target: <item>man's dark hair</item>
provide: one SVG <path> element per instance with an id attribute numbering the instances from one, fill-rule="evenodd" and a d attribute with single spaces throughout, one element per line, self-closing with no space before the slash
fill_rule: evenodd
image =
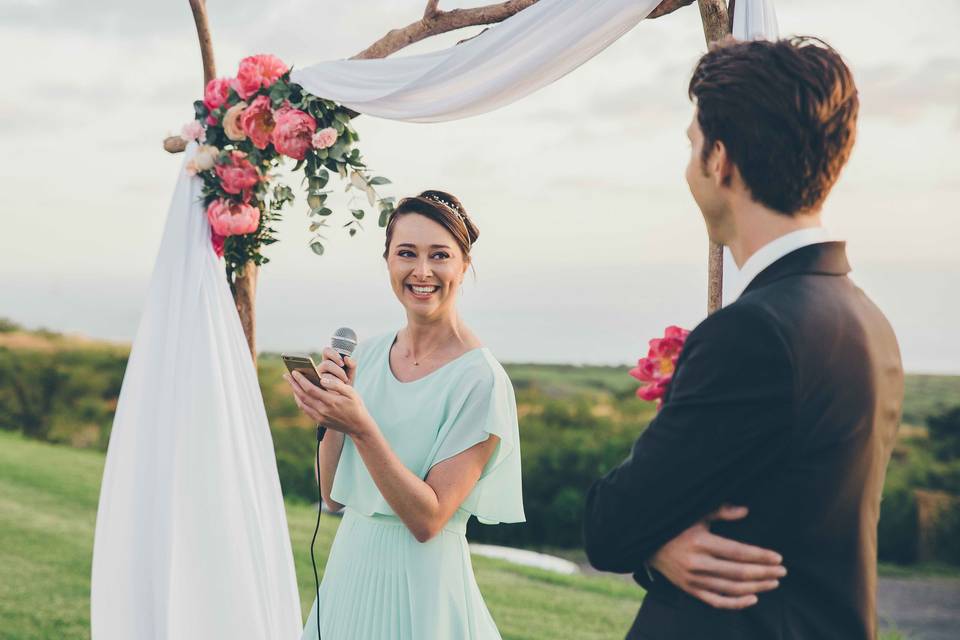
<path id="1" fill-rule="evenodd" d="M 729 39 L 715 45 L 700 60 L 690 81 L 689 97 L 696 101 L 698 122 L 704 136 L 703 163 L 707 159 L 716 141 L 721 141 L 755 200 L 773 210 L 790 215 L 819 209 L 838 177 L 854 145 L 859 104 L 857 91 L 851 72 L 837 52 L 821 40 L 809 37 L 795 37 L 774 42 L 762 41 L 739 42 Z"/>

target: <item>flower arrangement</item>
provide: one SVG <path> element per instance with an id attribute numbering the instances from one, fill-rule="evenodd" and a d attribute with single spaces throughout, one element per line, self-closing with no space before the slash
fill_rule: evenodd
<path id="1" fill-rule="evenodd" d="M 677 361 L 687 338 L 689 331 L 676 326 L 670 326 L 666 328 L 663 338 L 650 339 L 648 355 L 638 360 L 637 366 L 629 371 L 630 375 L 642 382 L 646 383 L 637 390 L 637 396 L 644 400 L 649 401 L 657 400 L 657 411 L 662 407 L 663 399 L 671 381 L 676 368 Z"/>
<path id="2" fill-rule="evenodd" d="M 202 178 L 204 203 L 212 231 L 212 243 L 217 255 L 224 257 L 230 283 L 249 260 L 260 266 L 270 261 L 259 252 L 262 246 L 277 242 L 271 223 L 280 219 L 283 207 L 295 199 L 291 187 L 279 183 L 270 188 L 272 173 L 287 157 L 297 161 L 293 171 L 303 171 L 306 186 L 311 249 L 322 256 L 326 237 L 321 234 L 333 212 L 327 205 L 327 186 L 332 172 L 347 181 L 346 189 L 363 193 L 369 205 L 379 210 L 379 226 L 385 227 L 394 208 L 394 198 L 381 198 L 374 187 L 390 183 L 386 178 L 369 176 L 359 150 L 353 145 L 360 139 L 351 124 L 351 113 L 341 105 L 306 93 L 299 85 L 290 82 L 290 68 L 274 55 L 262 54 L 242 59 L 236 77 L 212 79 L 206 86 L 203 99 L 194 103 L 195 119 L 183 126 L 181 138 L 201 144 L 186 171 Z M 353 237 L 361 226 L 366 211 L 351 198 L 349 220 L 343 225 Z"/>

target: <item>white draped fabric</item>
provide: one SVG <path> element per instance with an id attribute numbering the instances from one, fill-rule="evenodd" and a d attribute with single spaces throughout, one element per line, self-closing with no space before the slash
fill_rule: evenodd
<path id="1" fill-rule="evenodd" d="M 293 71 L 290 78 L 312 94 L 333 100 L 366 115 L 411 122 L 436 122 L 463 118 L 487 112 L 509 104 L 559 79 L 602 51 L 650 14 L 661 0 L 542 0 L 467 42 L 432 53 L 371 60 L 340 60 L 324 62 Z M 739 0 L 735 7 L 734 36 L 740 39 L 777 38 L 777 23 L 772 0 Z"/>
<path id="2" fill-rule="evenodd" d="M 93 640 L 131 640 L 292 639 L 300 636 L 302 619 L 291 548 L 271 436 L 256 374 L 220 260 L 214 254 L 201 195 L 202 180 L 180 172 L 140 323 L 125 374 L 107 454 L 97 517 L 92 572 L 91 619 Z M 191 142 L 183 161 L 192 159 L 197 145 Z"/>

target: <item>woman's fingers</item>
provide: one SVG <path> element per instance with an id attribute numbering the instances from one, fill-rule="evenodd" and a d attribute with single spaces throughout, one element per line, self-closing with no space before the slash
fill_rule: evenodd
<path id="1" fill-rule="evenodd" d="M 698 561 L 692 572 L 698 575 L 708 575 L 734 581 L 758 581 L 773 580 L 783 577 L 786 573 L 786 569 L 780 565 L 769 565 L 734 562 L 720 559 L 710 556 L 702 556 Z"/>
<path id="2" fill-rule="evenodd" d="M 689 592 L 699 599 L 716 608 L 734 610 L 743 609 L 756 604 L 758 600 L 755 595 L 740 596 L 736 597 L 725 596 L 701 589 L 693 589 Z"/>
<path id="3" fill-rule="evenodd" d="M 295 396 L 295 400 L 301 411 L 313 420 L 318 423 L 324 422 L 325 417 L 318 411 L 304 402 L 299 396 Z"/>
<path id="4" fill-rule="evenodd" d="M 704 519 L 708 522 L 717 520 L 730 521 L 739 520 L 747 516 L 749 512 L 748 507 L 724 504 L 719 508 Z"/>
<path id="5" fill-rule="evenodd" d="M 294 379 L 298 382 L 301 390 L 306 396 L 318 399 L 322 399 L 322 390 L 305 377 L 300 371 L 294 371 L 292 375 Z"/>
<path id="6" fill-rule="evenodd" d="M 718 558 L 742 563 L 772 565 L 781 565 L 783 560 L 781 555 L 774 551 L 740 542 L 712 534 L 702 539 L 702 549 L 711 555 Z"/>
<path id="7" fill-rule="evenodd" d="M 332 361 L 333 360 L 324 359 L 317 368 L 322 381 L 325 373 L 331 375 L 341 380 L 345 383 L 349 383 L 347 372 L 341 367 Z"/>
<path id="8" fill-rule="evenodd" d="M 711 576 L 693 576 L 690 581 L 692 587 L 698 589 L 712 592 L 719 595 L 733 597 L 746 596 L 774 590 L 779 586 L 779 581 L 775 580 L 751 581 L 733 581 Z"/>
<path id="9" fill-rule="evenodd" d="M 330 361 L 338 366 L 342 368 L 344 365 L 344 361 L 342 356 L 337 351 L 330 347 L 328 347 L 323 350 L 323 361 Z"/>

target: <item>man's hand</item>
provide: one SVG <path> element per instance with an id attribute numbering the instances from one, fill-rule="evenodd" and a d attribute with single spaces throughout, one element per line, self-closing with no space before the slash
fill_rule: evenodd
<path id="1" fill-rule="evenodd" d="M 711 606 L 722 609 L 742 609 L 756 604 L 758 593 L 769 591 L 779 587 L 779 579 L 786 575 L 781 556 L 773 551 L 741 543 L 715 535 L 709 529 L 710 522 L 717 520 L 733 521 L 747 517 L 748 508 L 725 505 L 662 546 L 650 560 L 650 564 L 674 585 Z"/>

